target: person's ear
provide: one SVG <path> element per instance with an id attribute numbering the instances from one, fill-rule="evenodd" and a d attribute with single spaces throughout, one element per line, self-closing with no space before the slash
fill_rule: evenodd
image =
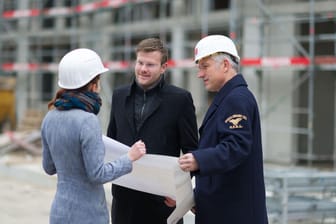
<path id="1" fill-rule="evenodd" d="M 224 72 L 227 72 L 229 69 L 231 65 L 229 61 L 226 59 L 224 59 L 221 64 L 222 67 Z"/>
<path id="2" fill-rule="evenodd" d="M 97 87 L 96 88 L 97 84 L 92 82 L 91 82 L 88 87 L 88 91 L 93 92 L 95 92 Z"/>
<path id="3" fill-rule="evenodd" d="M 100 92 L 101 88 L 99 80 L 91 85 L 94 86 L 92 88 L 94 89 L 91 91 L 98 93 Z"/>
<path id="4" fill-rule="evenodd" d="M 161 66 L 161 73 L 160 71 L 161 74 L 164 73 L 168 66 L 168 65 L 167 61 L 165 64 L 164 62 Z"/>

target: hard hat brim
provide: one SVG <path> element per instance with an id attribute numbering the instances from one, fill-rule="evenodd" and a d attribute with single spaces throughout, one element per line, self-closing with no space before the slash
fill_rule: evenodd
<path id="1" fill-rule="evenodd" d="M 71 85 L 69 86 L 62 84 L 60 80 L 58 81 L 58 85 L 60 88 L 67 89 L 77 89 L 82 87 L 88 84 L 93 79 L 97 76 L 106 72 L 110 70 L 109 69 L 105 67 L 103 69 L 96 73 L 97 74 L 92 75 L 92 78 L 86 82 L 81 83 L 77 85 Z"/>

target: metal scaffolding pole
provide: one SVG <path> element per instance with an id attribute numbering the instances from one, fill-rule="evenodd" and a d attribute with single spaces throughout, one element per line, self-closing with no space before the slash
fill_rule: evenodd
<path id="1" fill-rule="evenodd" d="M 314 49 L 315 45 L 315 31 L 314 10 L 315 2 L 314 0 L 310 0 L 310 7 L 309 28 L 309 56 L 310 62 L 308 70 L 309 74 L 309 79 L 308 100 L 308 122 L 307 129 L 308 127 L 307 145 L 307 153 L 308 165 L 310 166 L 312 165 L 314 144 L 314 129 L 313 131 L 314 123 L 314 79 L 315 75 L 314 58 L 315 53 Z"/>
<path id="2" fill-rule="evenodd" d="M 201 31 L 202 33 L 201 34 L 203 38 L 205 36 L 208 35 L 208 17 L 209 5 L 209 1 L 207 0 L 203 0 L 202 3 L 202 20 Z"/>
<path id="3" fill-rule="evenodd" d="M 334 148 L 333 163 L 334 169 L 336 172 L 336 115 L 334 118 Z M 336 92 L 334 95 L 335 99 L 334 97 L 334 115 L 336 111 Z M 334 43 L 334 55 L 336 55 L 336 40 Z M 336 32 L 334 35 L 335 40 L 334 38 L 335 41 L 336 39 Z M 335 23 L 335 31 L 336 29 L 336 21 Z M 335 84 L 335 88 L 333 89 L 336 89 L 336 81 Z"/>
<path id="4" fill-rule="evenodd" d="M 0 32 L 5 32 L 1 30 L 4 29 L 4 27 L 1 27 L 5 24 L 4 23 L 2 16 L 0 18 L 0 24 L 1 24 L 0 28 Z M 2 66 L 3 62 L 2 57 L 3 57 L 1 54 L 0 59 L 0 76 L 1 76 L 3 72 L 2 71 Z M 0 1 L 0 12 L 3 12 L 4 10 L 4 2 L 2 1 Z M 0 50 L 2 53 L 2 46 L 3 44 L 0 38 Z"/>
<path id="5" fill-rule="evenodd" d="M 237 1 L 230 1 L 229 5 L 230 13 L 229 30 L 229 35 L 231 39 L 235 42 L 237 41 L 237 20 L 238 22 L 237 18 L 238 14 Z"/>

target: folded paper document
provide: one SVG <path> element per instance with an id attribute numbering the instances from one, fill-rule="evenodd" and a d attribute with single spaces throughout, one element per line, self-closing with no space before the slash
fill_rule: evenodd
<path id="1" fill-rule="evenodd" d="M 147 154 L 133 163 L 133 168 L 132 172 L 116 179 L 112 183 L 132 189 L 162 196 L 167 196 L 175 200 L 176 200 L 176 207 L 172 214 L 167 218 L 167 224 L 174 224 L 186 214 L 194 205 L 193 193 L 191 180 L 189 172 L 185 172 L 181 170 L 177 162 L 178 158 L 169 156 Z M 128 151 L 130 147 L 125 145 L 106 136 L 103 136 L 103 140 L 106 148 L 105 162 L 112 161 L 123 155 Z"/>

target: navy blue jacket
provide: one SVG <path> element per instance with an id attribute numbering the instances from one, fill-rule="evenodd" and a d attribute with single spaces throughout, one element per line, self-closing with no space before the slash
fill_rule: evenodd
<path id="1" fill-rule="evenodd" d="M 202 124 L 199 130 L 200 134 L 200 140 L 198 150 L 192 152 L 199 165 L 199 170 L 195 172 L 196 180 L 195 194 L 196 208 L 196 224 L 221 224 L 225 223 L 244 224 L 263 224 L 268 223 L 266 208 L 262 150 L 260 122 L 258 107 L 255 99 L 252 93 L 248 90 L 246 82 L 241 74 L 238 74 L 225 84 L 217 94 L 214 99 L 205 116 Z"/>
<path id="2" fill-rule="evenodd" d="M 163 79 L 155 88 L 151 90 L 156 92 L 143 122 L 137 130 L 134 118 L 135 106 L 135 83 L 115 89 L 112 99 L 112 104 L 109 127 L 107 133 L 108 136 L 130 146 L 140 139 L 144 141 L 148 154 L 156 154 L 180 157 L 181 151 L 185 153 L 197 148 L 198 138 L 195 110 L 192 98 L 190 92 L 185 90 L 165 83 Z M 159 196 L 137 191 L 113 184 L 112 187 L 113 203 L 112 208 L 112 224 L 132 224 L 136 223 L 143 224 L 166 224 L 166 220 L 174 209 L 166 206 L 164 203 L 164 197 Z"/>

